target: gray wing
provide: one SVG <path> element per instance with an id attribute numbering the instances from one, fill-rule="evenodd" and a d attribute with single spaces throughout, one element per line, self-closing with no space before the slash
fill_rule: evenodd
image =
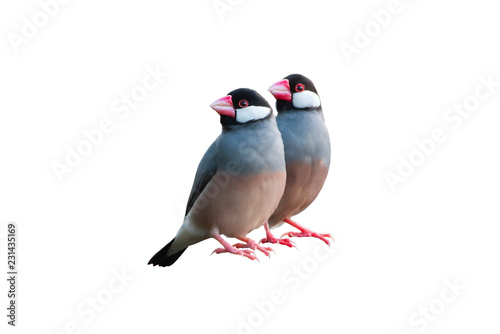
<path id="1" fill-rule="evenodd" d="M 216 172 L 217 168 L 216 157 L 216 142 L 215 140 L 209 148 L 208 148 L 199 164 L 195 177 L 191 191 L 188 201 L 185 215 L 187 216 L 192 207 L 197 199 L 208 183 L 212 178 Z"/>

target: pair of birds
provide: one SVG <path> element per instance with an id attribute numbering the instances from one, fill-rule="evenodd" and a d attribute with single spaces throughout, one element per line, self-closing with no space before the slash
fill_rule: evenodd
<path id="1" fill-rule="evenodd" d="M 274 243 L 293 247 L 291 240 L 283 237 L 316 237 L 329 244 L 330 235 L 316 233 L 292 221 L 291 217 L 305 210 L 315 199 L 323 186 L 330 164 L 330 143 L 319 96 L 313 82 L 301 74 L 292 74 L 272 85 L 269 90 L 276 99 L 277 117 L 273 115 L 272 109 L 268 102 L 254 90 L 244 88 L 236 89 L 209 106 L 220 114 L 222 132 L 205 153 L 198 167 L 189 199 L 183 224 L 173 239 L 152 257 L 148 264 L 170 266 L 180 257 L 187 247 L 209 238 L 214 238 L 224 246 L 213 251 L 218 254 L 227 252 L 256 260 L 255 249 L 268 255 L 272 248 L 261 246 L 261 243 Z M 273 236 L 271 228 L 282 226 L 283 222 L 297 228 L 300 232 L 287 232 L 279 239 Z M 262 226 L 266 229 L 266 237 L 259 243 L 247 237 L 248 233 Z M 220 235 L 239 239 L 242 243 L 232 245 Z"/>

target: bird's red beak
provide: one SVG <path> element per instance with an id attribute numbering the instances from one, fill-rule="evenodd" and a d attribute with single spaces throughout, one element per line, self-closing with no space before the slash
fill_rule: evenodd
<path id="1" fill-rule="evenodd" d="M 275 83 L 269 87 L 268 91 L 277 99 L 288 101 L 292 101 L 292 96 L 290 90 L 289 82 L 288 79 L 284 79 Z"/>
<path id="2" fill-rule="evenodd" d="M 211 108 L 215 110 L 218 114 L 226 116 L 235 117 L 235 110 L 233 106 L 231 94 L 226 96 L 221 98 L 213 102 L 210 106 Z"/>

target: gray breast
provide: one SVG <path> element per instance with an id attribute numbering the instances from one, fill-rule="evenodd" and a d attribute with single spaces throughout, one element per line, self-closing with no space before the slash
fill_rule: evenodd
<path id="1" fill-rule="evenodd" d="M 286 162 L 307 161 L 312 162 L 320 159 L 326 166 L 329 166 L 331 152 L 329 136 L 322 114 L 316 111 L 292 111 L 294 112 L 279 113 L 277 119 L 278 127 L 282 135 L 285 151 Z"/>
<path id="2" fill-rule="evenodd" d="M 264 172 L 277 171 L 285 171 L 284 149 L 279 130 L 278 130 L 275 117 L 272 116 L 267 119 L 235 127 L 227 131 L 223 132 L 216 142 L 217 164 L 219 170 L 223 170 L 231 174 L 256 174 Z"/>

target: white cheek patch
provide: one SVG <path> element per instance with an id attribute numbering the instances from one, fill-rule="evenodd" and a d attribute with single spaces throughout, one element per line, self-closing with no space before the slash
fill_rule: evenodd
<path id="1" fill-rule="evenodd" d="M 321 103 L 320 102 L 319 96 L 315 93 L 311 91 L 305 90 L 307 91 L 293 93 L 292 98 L 293 107 L 301 109 L 299 108 L 319 107 Z"/>
<path id="2" fill-rule="evenodd" d="M 265 118 L 266 117 L 270 114 L 271 110 L 270 108 L 261 106 L 249 106 L 249 107 L 238 109 L 236 109 L 236 121 L 240 123 L 245 123 L 249 121 Z"/>

